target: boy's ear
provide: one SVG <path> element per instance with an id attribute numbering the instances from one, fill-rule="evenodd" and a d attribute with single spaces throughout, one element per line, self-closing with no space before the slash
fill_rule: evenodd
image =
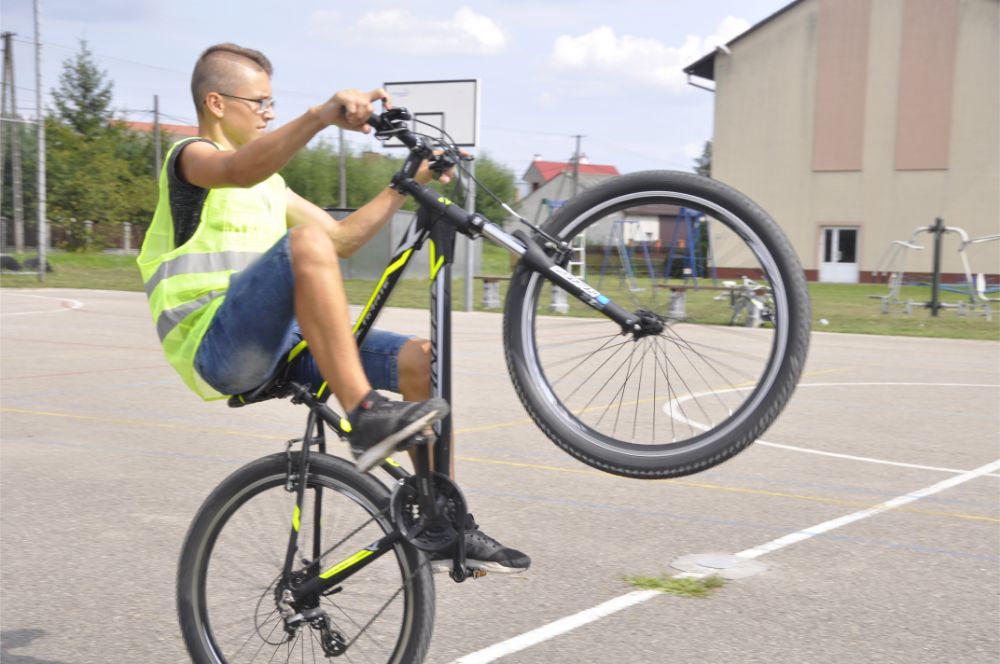
<path id="1" fill-rule="evenodd" d="M 224 108 L 224 102 L 221 96 L 215 92 L 209 92 L 206 96 L 204 104 L 208 113 L 217 118 L 221 118 L 223 116 Z"/>

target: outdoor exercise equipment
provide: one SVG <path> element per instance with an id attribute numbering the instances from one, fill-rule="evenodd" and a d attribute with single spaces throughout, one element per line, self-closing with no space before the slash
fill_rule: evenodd
<path id="1" fill-rule="evenodd" d="M 586 280 L 586 245 L 585 232 L 581 232 L 573 241 L 567 267 L 570 273 Z M 551 288 L 550 311 L 556 313 L 569 313 L 569 304 L 565 291 L 553 284 Z M 543 198 L 542 202 L 548 210 L 546 224 L 550 221 L 555 210 L 566 204 L 567 200 Z"/>
<path id="2" fill-rule="evenodd" d="M 967 253 L 968 246 L 999 240 L 1000 234 L 970 239 L 965 230 L 959 227 L 948 227 L 939 216 L 933 225 L 919 227 L 914 230 L 909 241 L 897 240 L 890 243 L 873 273 L 873 277 L 886 276 L 889 289 L 887 295 L 873 295 L 869 297 L 881 300 L 881 313 L 888 314 L 892 305 L 902 305 L 905 314 L 911 314 L 914 307 L 931 309 L 931 316 L 936 317 L 942 308 L 955 308 L 961 316 L 980 307 L 985 315 L 990 319 L 989 303 L 997 300 L 989 298 L 986 292 L 985 279 L 981 273 L 974 279 Z M 909 251 L 925 249 L 918 241 L 918 236 L 930 233 L 933 237 L 933 250 L 931 282 L 914 282 L 910 284 L 905 283 L 906 260 Z M 942 239 L 945 234 L 956 234 L 960 239 L 958 251 L 963 268 L 965 279 L 963 284 L 941 284 L 941 259 Z M 931 286 L 931 300 L 924 302 L 901 299 L 900 290 L 903 285 L 926 285 Z M 941 303 L 940 294 L 941 290 L 964 294 L 966 298 L 956 303 Z M 981 282 L 982 289 L 976 286 Z"/>

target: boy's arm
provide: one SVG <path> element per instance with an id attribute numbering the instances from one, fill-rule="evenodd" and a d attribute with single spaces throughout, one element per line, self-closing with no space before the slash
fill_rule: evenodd
<path id="1" fill-rule="evenodd" d="M 267 133 L 234 151 L 220 151 L 209 145 L 201 143 L 190 145 L 180 154 L 178 166 L 182 177 L 191 184 L 205 189 L 226 186 L 248 187 L 263 181 L 284 167 L 296 152 L 307 144 L 316 133 L 330 125 L 336 125 L 345 129 L 368 132 L 367 121 L 373 110 L 373 101 L 389 99 L 383 89 L 367 92 L 348 90 L 339 92 L 326 102 L 311 108 L 301 116 L 272 132 Z"/>
<path id="2" fill-rule="evenodd" d="M 323 227 L 334 242 L 338 256 L 346 258 L 371 239 L 392 217 L 406 201 L 406 196 L 387 187 L 371 201 L 340 221 L 334 220 L 326 211 L 298 195 L 289 188 L 287 192 L 286 223 L 290 227 L 302 224 L 315 223 Z M 424 161 L 414 178 L 418 183 L 425 184 L 431 181 L 435 176 L 430 167 L 429 162 Z M 451 169 L 437 178 L 444 184 L 449 182 L 455 171 Z"/>
<path id="3" fill-rule="evenodd" d="M 340 221 L 334 220 L 326 211 L 295 193 L 291 189 L 287 190 L 286 220 L 289 227 L 306 224 L 316 224 L 321 226 L 333 240 L 338 256 L 346 258 L 350 256 L 373 237 L 392 217 L 406 201 L 406 197 L 387 187 L 371 201 Z"/>

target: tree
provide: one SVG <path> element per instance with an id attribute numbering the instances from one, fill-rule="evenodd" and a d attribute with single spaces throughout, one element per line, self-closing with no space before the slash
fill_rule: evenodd
<path id="1" fill-rule="evenodd" d="M 122 127 L 109 127 L 93 139 L 79 134 L 70 126 L 49 117 L 47 121 L 47 209 L 55 227 L 61 230 L 63 247 L 71 249 L 84 249 L 90 240 L 85 232 L 85 220 L 116 227 L 123 222 L 148 222 L 155 208 L 156 183 L 150 176 L 149 165 L 152 153 L 151 137 L 141 135 Z M 105 230 L 112 236 L 117 232 Z"/>
<path id="2" fill-rule="evenodd" d="M 90 137 L 94 136 L 107 126 L 111 117 L 110 103 L 112 96 L 113 83 L 105 80 L 107 73 L 98 69 L 85 40 L 80 40 L 80 49 L 74 57 L 64 61 L 59 88 L 52 91 L 58 119 L 70 126 L 79 134 Z"/>
<path id="3" fill-rule="evenodd" d="M 332 145 L 321 139 L 317 144 L 299 151 L 281 172 L 290 188 L 307 199 L 323 207 L 335 207 L 339 205 L 339 154 Z M 403 164 L 403 156 L 389 156 L 373 152 L 365 152 L 358 154 L 348 151 L 346 156 L 347 190 L 347 206 L 351 208 L 360 207 L 371 200 L 388 185 L 393 175 Z M 476 178 L 506 203 L 512 202 L 514 191 L 514 176 L 512 171 L 483 153 L 476 158 Z M 495 200 L 480 188 L 476 198 L 476 211 L 497 223 L 508 215 Z M 454 182 L 446 185 L 434 182 L 430 186 L 461 204 L 463 193 L 456 189 Z M 415 210 L 415 202 L 409 198 L 402 209 Z"/>
<path id="4" fill-rule="evenodd" d="M 487 153 L 483 152 L 476 159 L 476 177 L 484 186 L 501 200 L 509 205 L 513 205 L 515 175 L 512 170 L 491 158 Z M 480 188 L 477 192 L 476 201 L 476 211 L 492 221 L 499 224 L 509 215 L 496 200 Z"/>
<path id="5" fill-rule="evenodd" d="M 52 90 L 56 111 L 47 117 L 46 167 L 48 184 L 47 209 L 55 228 L 60 230 L 61 246 L 76 249 L 88 247 L 91 239 L 85 232 L 85 221 L 103 224 L 104 236 L 115 237 L 122 222 L 148 222 L 154 210 L 156 198 L 156 180 L 151 176 L 154 148 L 152 136 L 140 134 L 112 122 L 111 104 L 113 84 L 96 65 L 86 42 L 81 40 L 79 52 L 64 62 L 59 88 Z"/>
<path id="6" fill-rule="evenodd" d="M 712 140 L 707 140 L 704 145 L 703 152 L 700 157 L 695 158 L 695 164 L 694 172 L 705 177 L 711 177 L 712 147 Z"/>

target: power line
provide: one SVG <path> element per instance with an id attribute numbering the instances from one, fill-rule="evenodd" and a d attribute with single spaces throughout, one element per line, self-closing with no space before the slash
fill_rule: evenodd
<path id="1" fill-rule="evenodd" d="M 573 138 L 573 135 L 563 132 L 556 132 L 537 130 L 533 130 L 505 127 L 489 124 L 485 124 L 481 126 L 485 129 L 490 129 L 511 132 L 521 134 L 531 134 L 553 136 L 565 138 Z"/>
<path id="2" fill-rule="evenodd" d="M 117 61 L 158 70 L 187 76 L 190 72 L 181 72 L 175 69 L 154 65 L 116 56 L 109 55 L 91 51 L 91 55 L 100 58 Z M 69 46 L 52 42 L 43 42 L 42 45 L 46 47 L 55 47 L 71 51 L 75 51 L 79 46 Z M 34 45 L 34 41 L 29 40 L 15 39 L 14 41 L 30 45 Z"/>

